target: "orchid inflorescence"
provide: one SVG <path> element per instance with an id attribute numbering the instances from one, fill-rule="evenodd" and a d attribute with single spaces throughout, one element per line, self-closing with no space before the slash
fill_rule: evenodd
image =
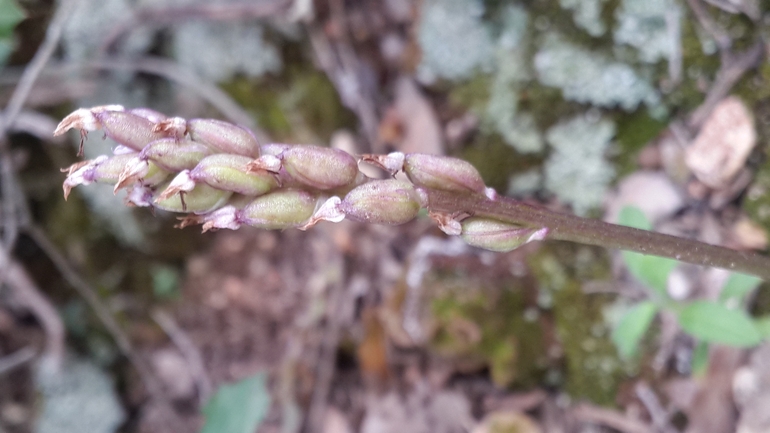
<path id="1" fill-rule="evenodd" d="M 357 158 L 339 149 L 307 145 L 269 144 L 260 145 L 252 132 L 245 128 L 215 119 L 186 119 L 166 116 L 151 109 L 126 109 L 118 104 L 76 110 L 61 121 L 53 135 L 60 135 L 71 129 L 78 129 L 81 134 L 80 153 L 88 131 L 100 130 L 118 144 L 112 154 L 77 163 L 63 170 L 67 175 L 63 185 L 65 199 L 75 186 L 96 182 L 114 184 L 114 191 L 127 190 L 126 204 L 186 214 L 179 227 L 202 223 L 203 231 L 218 229 L 238 229 L 242 224 L 266 229 L 309 228 L 321 221 L 339 222 L 345 219 L 368 223 L 397 225 L 413 220 L 424 207 L 445 234 L 461 236 L 468 244 L 495 251 L 510 251 L 527 242 L 545 239 L 548 228 L 526 227 L 460 212 L 449 214 L 431 211 L 426 191 L 436 190 L 464 196 L 480 195 L 490 200 L 498 198 L 495 191 L 485 185 L 478 171 L 468 162 L 451 157 L 412 153 L 393 152 L 387 155 L 361 155 Z M 369 178 L 359 170 L 359 161 L 384 169 L 390 176 L 385 180 Z"/>

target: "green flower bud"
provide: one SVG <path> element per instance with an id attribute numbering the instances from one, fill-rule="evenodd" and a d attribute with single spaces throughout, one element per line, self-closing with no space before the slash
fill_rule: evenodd
<path id="1" fill-rule="evenodd" d="M 166 171 L 177 172 L 186 169 L 192 169 L 205 157 L 212 153 L 211 149 L 204 145 L 190 140 L 177 140 L 173 138 L 164 138 L 153 142 L 144 147 L 138 156 L 142 160 L 146 161 L 150 160 Z"/>
<path id="2" fill-rule="evenodd" d="M 321 190 L 326 190 L 345 186 L 355 181 L 359 171 L 356 160 L 349 154 L 341 150 L 316 146 L 303 145 L 290 147 L 279 155 L 283 168 L 290 177 L 297 182 Z"/>
<path id="3" fill-rule="evenodd" d="M 252 159 L 244 156 L 225 154 L 215 154 L 204 158 L 191 170 L 184 170 L 177 175 L 166 190 L 162 192 L 160 197 L 165 198 L 182 191 L 189 191 L 197 184 L 203 182 L 215 188 L 250 196 L 259 196 L 279 186 L 274 175 L 265 171 L 249 172 L 246 167 Z"/>
<path id="4" fill-rule="evenodd" d="M 305 222 L 313 215 L 318 201 L 315 195 L 302 190 L 286 189 L 266 194 L 258 197 L 238 212 L 236 220 L 243 224 L 265 229 L 283 229 L 301 226 Z"/>
<path id="5" fill-rule="evenodd" d="M 191 191 L 175 195 L 164 199 L 159 197 L 157 192 L 154 201 L 154 206 L 160 209 L 172 212 L 186 213 L 190 212 L 199 214 L 214 211 L 225 204 L 232 194 L 232 192 L 215 189 L 205 184 L 198 184 Z M 157 190 L 161 191 L 166 188 L 160 188 Z"/>
<path id="6" fill-rule="evenodd" d="M 467 161 L 445 156 L 412 153 L 405 155 L 403 169 L 407 176 L 416 186 L 433 189 L 454 192 L 476 193 L 483 194 L 493 200 L 496 195 L 494 190 L 486 187 L 478 171 Z"/>
<path id="7" fill-rule="evenodd" d="M 526 243 L 538 240 L 544 240 L 549 232 L 548 228 L 524 228 L 516 225 L 489 219 L 476 217 L 472 217 L 466 219 L 461 222 L 462 232 L 460 236 L 469 245 L 497 252 L 506 252 L 511 251 Z"/>
<path id="8" fill-rule="evenodd" d="M 340 210 L 349 218 L 356 221 L 379 224 L 399 225 L 407 222 L 415 218 L 420 209 L 420 197 L 413 185 L 408 182 L 394 179 L 374 180 L 357 187 L 349 192 L 339 205 Z"/>
<path id="9" fill-rule="evenodd" d="M 245 168 L 252 159 L 244 156 L 225 154 L 218 154 L 203 158 L 190 173 L 190 178 L 197 182 L 204 182 L 215 188 L 232 191 L 244 195 L 256 196 L 264 194 L 279 185 L 272 174 L 264 171 L 258 172 L 250 172 Z"/>
<path id="10" fill-rule="evenodd" d="M 224 121 L 212 119 L 194 119 L 186 121 L 186 132 L 192 140 L 205 144 L 219 152 L 224 153 L 240 155 L 255 158 L 260 157 L 260 147 L 254 134 L 247 129 Z"/>

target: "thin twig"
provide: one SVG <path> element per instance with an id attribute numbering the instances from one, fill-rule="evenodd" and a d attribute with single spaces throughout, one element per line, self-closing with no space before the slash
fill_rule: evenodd
<path id="1" fill-rule="evenodd" d="M 47 361 L 57 370 L 62 365 L 65 348 L 65 327 L 56 309 L 46 296 L 39 290 L 35 282 L 21 265 L 0 249 L 0 267 L 6 271 L 6 282 L 13 290 L 14 297 L 33 314 L 46 334 L 46 346 L 44 352 Z"/>
<path id="2" fill-rule="evenodd" d="M 753 46 L 742 53 L 736 55 L 731 53 L 726 53 L 723 57 L 722 63 L 714 81 L 704 101 L 690 116 L 687 125 L 694 129 L 700 128 L 714 108 L 730 91 L 746 72 L 758 66 L 761 62 L 764 56 L 765 46 L 763 41 L 759 40 Z"/>
<path id="3" fill-rule="evenodd" d="M 429 202 L 428 208 L 432 211 L 450 214 L 463 211 L 473 215 L 484 216 L 529 227 L 547 227 L 549 231 L 547 239 L 568 241 L 631 251 L 671 258 L 691 264 L 714 267 L 755 275 L 770 281 L 770 258 L 754 253 L 733 250 L 688 239 L 612 224 L 599 220 L 558 213 L 530 205 L 505 197 L 499 197 L 495 202 L 479 195 L 461 195 L 434 190 L 426 190 Z"/>
<path id="4" fill-rule="evenodd" d="M 78 293 L 89 305 L 115 341 L 122 354 L 127 357 L 137 371 L 143 383 L 151 394 L 163 395 L 147 364 L 137 355 L 128 337 L 88 282 L 83 279 L 72 267 L 63 255 L 38 226 L 31 225 L 26 228 L 26 232 L 49 258 L 62 276 Z"/>
<path id="5" fill-rule="evenodd" d="M 114 44 L 126 34 L 141 26 L 168 26 L 175 23 L 186 22 L 197 19 L 204 19 L 208 21 L 223 21 L 250 20 L 269 17 L 287 11 L 292 2 L 287 0 L 281 0 L 270 2 L 250 2 L 222 4 L 203 4 L 179 6 L 142 8 L 138 10 L 126 21 L 117 24 L 104 40 L 99 50 L 100 55 L 109 51 Z"/>
<path id="6" fill-rule="evenodd" d="M 166 333 L 182 354 L 186 361 L 191 371 L 192 376 L 196 379 L 199 397 L 199 402 L 202 407 L 211 395 L 212 389 L 212 385 L 211 380 L 206 372 L 201 353 L 184 331 L 176 322 L 171 315 L 159 309 L 153 309 L 151 315 L 153 319 Z"/>
<path id="7" fill-rule="evenodd" d="M 639 421 L 631 419 L 624 415 L 616 411 L 597 407 L 586 404 L 579 404 L 571 410 L 571 414 L 581 422 L 594 423 L 601 424 L 616 430 L 627 433 L 655 433 L 654 429 Z"/>
<path id="8" fill-rule="evenodd" d="M 45 38 L 34 56 L 25 69 L 6 107 L 0 120 L 0 137 L 4 136 L 7 129 L 12 124 L 24 105 L 35 82 L 43 70 L 53 54 L 61 38 L 65 23 L 74 10 L 78 0 L 63 0 L 53 17 L 47 30 Z"/>
<path id="9" fill-rule="evenodd" d="M 109 70 L 123 70 L 153 74 L 177 83 L 196 93 L 213 106 L 232 122 L 248 128 L 253 131 L 260 142 L 268 142 L 266 134 L 256 128 L 253 117 L 244 110 L 225 92 L 216 86 L 201 79 L 174 61 L 159 57 L 146 56 L 131 58 L 104 58 L 85 63 L 79 67 Z"/>
<path id="10" fill-rule="evenodd" d="M 29 346 L 28 346 L 16 351 L 9 355 L 0 358 L 0 376 L 11 371 L 32 360 L 37 354 L 35 349 Z"/>
<path id="11" fill-rule="evenodd" d="M 57 47 L 63 31 L 65 22 L 74 10 L 77 0 L 64 0 L 55 13 L 47 30 L 45 38 L 32 59 L 25 68 L 0 118 L 0 179 L 2 183 L 3 205 L 3 216 L 2 220 L 3 234 L 3 242 L 2 247 L 4 255 L 9 255 L 17 238 L 18 233 L 17 210 L 14 205 L 17 201 L 15 196 L 18 184 L 8 152 L 8 145 L 6 138 L 7 131 L 12 126 L 23 107 L 33 86 Z M 0 284 L 4 279 L 7 272 L 4 267 L 0 265 Z"/>

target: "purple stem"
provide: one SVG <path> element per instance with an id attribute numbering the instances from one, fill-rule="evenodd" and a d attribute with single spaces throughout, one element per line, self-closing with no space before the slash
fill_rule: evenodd
<path id="1" fill-rule="evenodd" d="M 437 190 L 426 190 L 429 203 L 428 208 L 432 211 L 452 214 L 462 210 L 476 216 L 488 217 L 529 227 L 546 227 L 550 229 L 547 239 L 562 240 L 671 258 L 680 261 L 698 265 L 722 268 L 733 271 L 756 275 L 766 280 L 770 280 L 770 258 L 756 253 L 738 251 L 693 240 L 607 223 L 600 220 L 584 218 L 555 212 L 525 204 L 506 197 L 499 197 L 495 202 L 479 195 L 463 195 Z"/>

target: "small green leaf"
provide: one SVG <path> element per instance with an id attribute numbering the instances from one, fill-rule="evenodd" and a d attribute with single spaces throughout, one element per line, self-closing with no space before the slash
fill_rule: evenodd
<path id="1" fill-rule="evenodd" d="M 263 372 L 232 384 L 220 386 L 215 395 L 210 398 L 203 410 L 206 421 L 201 433 L 253 433 L 263 420 L 267 413 L 271 402 L 270 394 L 266 386 L 266 376 Z"/>
<path id="2" fill-rule="evenodd" d="M 657 312 L 657 306 L 653 303 L 649 301 L 644 301 L 634 306 L 625 312 L 623 316 L 613 331 L 611 337 L 621 357 L 628 359 L 636 355 L 641 339 L 647 331 L 651 323 Z"/>
<path id="3" fill-rule="evenodd" d="M 752 291 L 757 288 L 762 281 L 760 278 L 749 275 L 737 273 L 731 273 L 720 294 L 719 300 L 723 303 L 734 299 L 737 303 L 742 303 L 746 296 Z"/>
<path id="4" fill-rule="evenodd" d="M 631 274 L 646 286 L 652 289 L 661 297 L 667 298 L 667 282 L 670 272 L 676 267 L 678 262 L 672 259 L 654 256 L 651 256 L 629 251 L 623 251 L 622 256 Z M 652 226 L 640 209 L 631 206 L 627 206 L 622 209 L 620 213 L 618 222 L 623 225 L 644 230 L 650 230 Z"/>
<path id="5" fill-rule="evenodd" d="M 756 319 L 755 323 L 761 335 L 766 339 L 770 339 L 770 316 L 763 316 Z"/>
<path id="6" fill-rule="evenodd" d="M 15 0 L 0 0 L 0 37 L 6 37 L 10 36 L 17 24 L 22 21 L 25 17 L 23 10 L 18 5 Z"/>
<path id="7" fill-rule="evenodd" d="M 639 208 L 632 206 L 625 206 L 621 211 L 618 218 L 618 223 L 622 225 L 648 231 L 652 229 L 652 225 L 651 223 Z"/>
<path id="8" fill-rule="evenodd" d="M 695 301 L 679 311 L 678 319 L 681 327 L 688 333 L 706 342 L 713 343 L 719 343 L 732 346 L 743 347 L 755 346 L 761 342 L 762 336 L 753 320 L 745 311 L 730 309 L 719 303 L 707 301 Z"/>

